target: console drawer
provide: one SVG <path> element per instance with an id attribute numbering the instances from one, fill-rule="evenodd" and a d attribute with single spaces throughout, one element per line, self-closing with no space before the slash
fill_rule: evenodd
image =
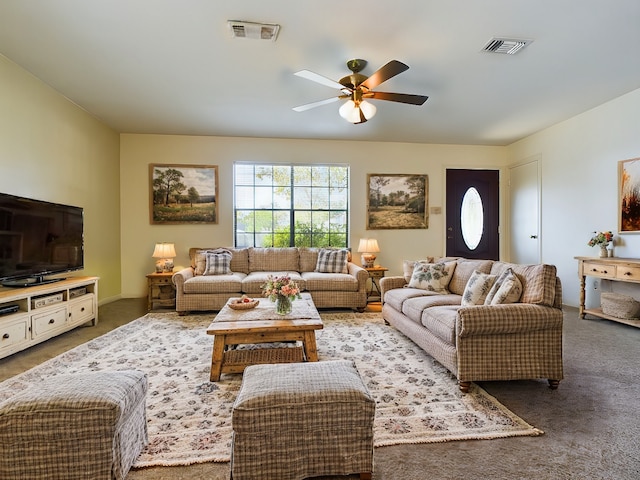
<path id="1" fill-rule="evenodd" d="M 21 344 L 29 341 L 29 317 L 26 316 L 19 319 L 3 323 L 0 327 L 0 354 L 3 352 L 8 351 Z"/>
<path id="2" fill-rule="evenodd" d="M 640 267 L 627 266 L 621 265 L 616 266 L 616 278 L 621 280 L 630 281 L 640 282 Z"/>
<path id="3" fill-rule="evenodd" d="M 95 317 L 94 304 L 94 294 L 86 294 L 76 300 L 70 301 L 69 310 L 69 322 L 72 324 L 83 323 L 94 318 Z"/>
<path id="4" fill-rule="evenodd" d="M 66 319 L 66 308 L 62 308 L 50 311 L 42 314 L 32 315 L 32 338 L 36 338 L 40 336 L 46 335 L 51 332 L 65 327 Z"/>
<path id="5" fill-rule="evenodd" d="M 602 264 L 596 263 L 584 262 L 583 271 L 584 275 L 595 276 L 603 278 L 616 278 L 616 265 L 610 264 Z"/>

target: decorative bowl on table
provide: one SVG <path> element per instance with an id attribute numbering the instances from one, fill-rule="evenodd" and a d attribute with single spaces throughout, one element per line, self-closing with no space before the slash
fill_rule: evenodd
<path id="1" fill-rule="evenodd" d="M 250 298 L 245 296 L 242 297 L 229 302 L 229 307 L 235 310 L 247 310 L 255 307 L 259 304 L 259 300 Z"/>

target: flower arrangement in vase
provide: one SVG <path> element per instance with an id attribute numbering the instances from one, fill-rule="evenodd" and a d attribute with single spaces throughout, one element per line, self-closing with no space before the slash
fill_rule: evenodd
<path id="1" fill-rule="evenodd" d="M 601 232 L 594 232 L 595 235 L 589 240 L 588 245 L 592 247 L 596 246 L 600 247 L 600 257 L 608 257 L 607 247 L 613 240 L 614 234 L 610 231 L 603 231 Z"/>
<path id="2" fill-rule="evenodd" d="M 301 298 L 300 294 L 300 290 L 297 284 L 288 276 L 275 277 L 270 275 L 264 285 L 262 285 L 263 295 L 276 303 L 276 312 L 281 315 L 286 315 L 292 311 L 292 301 L 297 298 Z"/>

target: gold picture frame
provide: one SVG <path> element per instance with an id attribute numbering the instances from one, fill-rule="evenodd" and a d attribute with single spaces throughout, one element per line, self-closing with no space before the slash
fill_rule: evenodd
<path id="1" fill-rule="evenodd" d="M 149 164 L 150 194 L 150 224 L 218 224 L 218 167 L 210 165 Z"/>
<path id="2" fill-rule="evenodd" d="M 618 200 L 618 233 L 640 233 L 640 158 L 632 158 L 634 159 L 623 160 L 618 162 L 618 189 L 619 193 Z"/>
<path id="3" fill-rule="evenodd" d="M 366 230 L 383 229 L 428 229 L 428 175 L 396 174 L 367 174 L 367 217 Z"/>

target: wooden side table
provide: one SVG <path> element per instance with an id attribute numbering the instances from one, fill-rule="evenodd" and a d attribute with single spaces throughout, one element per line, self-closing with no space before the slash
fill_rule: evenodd
<path id="1" fill-rule="evenodd" d="M 389 269 L 378 265 L 370 268 L 365 268 L 369 274 L 371 281 L 371 287 L 369 292 L 367 296 L 367 301 L 373 298 L 379 298 L 381 302 L 381 291 L 379 285 L 379 280 L 385 276 L 385 272 Z M 377 292 L 377 296 L 374 295 L 374 291 Z"/>
<path id="2" fill-rule="evenodd" d="M 165 308 L 175 308 L 176 304 L 176 294 L 175 287 L 172 282 L 173 272 L 165 272 L 161 273 L 153 273 L 146 275 L 148 283 L 148 311 L 151 311 L 155 305 Z"/>

